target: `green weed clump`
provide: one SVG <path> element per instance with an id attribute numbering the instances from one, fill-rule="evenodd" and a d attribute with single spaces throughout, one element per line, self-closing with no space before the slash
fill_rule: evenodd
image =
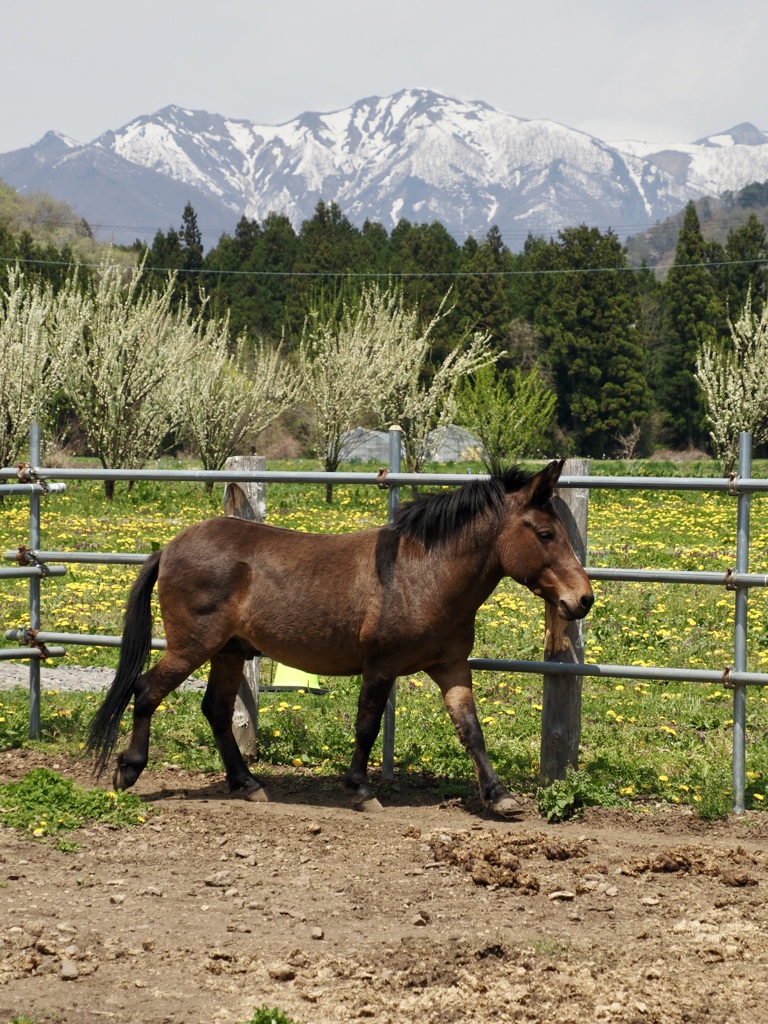
<path id="1" fill-rule="evenodd" d="M 588 806 L 611 806 L 617 803 L 616 792 L 597 782 L 584 770 L 575 771 L 569 768 L 565 780 L 558 780 L 545 787 L 539 787 L 536 796 L 538 810 L 551 823 L 558 823 L 569 819 Z"/>
<path id="2" fill-rule="evenodd" d="M 0 786 L 0 825 L 17 829 L 36 838 L 73 831 L 87 823 L 106 823 L 115 827 L 130 827 L 144 822 L 149 809 L 137 795 L 127 793 L 84 788 L 54 771 L 44 768 L 30 770 L 22 780 Z"/>
<path id="3" fill-rule="evenodd" d="M 243 1024 L 296 1024 L 293 1020 L 287 1017 L 281 1010 L 264 1006 L 256 1010 L 250 1020 Z"/>

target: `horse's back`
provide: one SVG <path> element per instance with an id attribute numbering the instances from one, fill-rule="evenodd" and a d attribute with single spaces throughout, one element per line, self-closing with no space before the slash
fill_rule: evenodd
<path id="1" fill-rule="evenodd" d="M 308 534 L 223 516 L 189 526 L 165 547 L 160 565 L 158 593 L 167 631 L 186 638 L 196 634 L 223 636 L 222 643 L 234 635 L 245 639 L 257 649 L 299 668 L 302 649 L 312 650 L 312 664 L 318 667 L 326 661 L 314 660 L 317 651 L 333 648 L 354 671 L 359 671 L 359 641 L 365 614 L 378 603 L 375 567 L 376 530 L 343 535 Z"/>
<path id="2" fill-rule="evenodd" d="M 218 517 L 196 523 L 183 530 L 164 549 L 160 572 L 181 563 L 204 564 L 222 562 L 250 561 L 255 557 L 264 560 L 285 561 L 288 565 L 310 559 L 317 563 L 351 564 L 369 559 L 376 546 L 377 529 L 360 531 L 348 534 L 318 534 L 289 529 L 233 517 Z"/>

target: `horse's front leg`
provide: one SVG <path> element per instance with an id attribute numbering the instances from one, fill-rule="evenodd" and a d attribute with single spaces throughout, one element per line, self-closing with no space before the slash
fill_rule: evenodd
<path id="1" fill-rule="evenodd" d="M 509 793 L 499 779 L 488 758 L 481 726 L 479 721 L 473 696 L 471 670 L 465 660 L 451 665 L 434 667 L 427 672 L 440 688 L 446 707 L 455 727 L 459 739 L 473 761 L 481 796 L 486 807 L 496 814 L 507 816 L 522 813 L 519 804 Z"/>
<path id="2" fill-rule="evenodd" d="M 368 764 L 371 750 L 378 735 L 383 714 L 394 679 L 391 675 L 378 672 L 364 671 L 355 726 L 356 744 L 346 778 L 346 785 L 354 791 L 352 805 L 355 809 L 369 812 L 383 810 L 375 796 L 368 780 Z"/>

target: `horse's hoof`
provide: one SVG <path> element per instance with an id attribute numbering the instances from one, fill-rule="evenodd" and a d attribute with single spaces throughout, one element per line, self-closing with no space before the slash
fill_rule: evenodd
<path id="1" fill-rule="evenodd" d="M 523 809 L 517 800 L 508 794 L 490 804 L 489 808 L 492 813 L 506 818 L 518 816 L 524 813 Z"/>
<path id="2" fill-rule="evenodd" d="M 384 809 L 376 797 L 372 797 L 354 801 L 352 804 L 354 810 L 369 813 L 374 813 L 383 812 Z"/>
<path id="3" fill-rule="evenodd" d="M 127 780 L 124 775 L 121 766 L 118 764 L 114 771 L 112 783 L 113 789 L 116 791 L 123 791 L 129 788 L 132 783 Z"/>
<path id="4" fill-rule="evenodd" d="M 231 798 L 237 798 L 252 802 L 269 802 L 269 797 L 265 788 L 261 786 L 249 787 L 243 786 L 231 790 L 229 794 Z"/>

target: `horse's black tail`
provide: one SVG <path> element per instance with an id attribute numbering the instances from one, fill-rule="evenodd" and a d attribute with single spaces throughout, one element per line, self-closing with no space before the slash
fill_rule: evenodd
<path id="1" fill-rule="evenodd" d="M 151 595 L 158 576 L 161 551 L 152 554 L 143 566 L 131 589 L 126 607 L 122 643 L 116 675 L 101 705 L 90 722 L 87 749 L 94 757 L 96 774 L 101 775 L 117 742 L 119 727 L 122 716 L 135 691 L 135 687 L 149 658 L 152 634 Z"/>

